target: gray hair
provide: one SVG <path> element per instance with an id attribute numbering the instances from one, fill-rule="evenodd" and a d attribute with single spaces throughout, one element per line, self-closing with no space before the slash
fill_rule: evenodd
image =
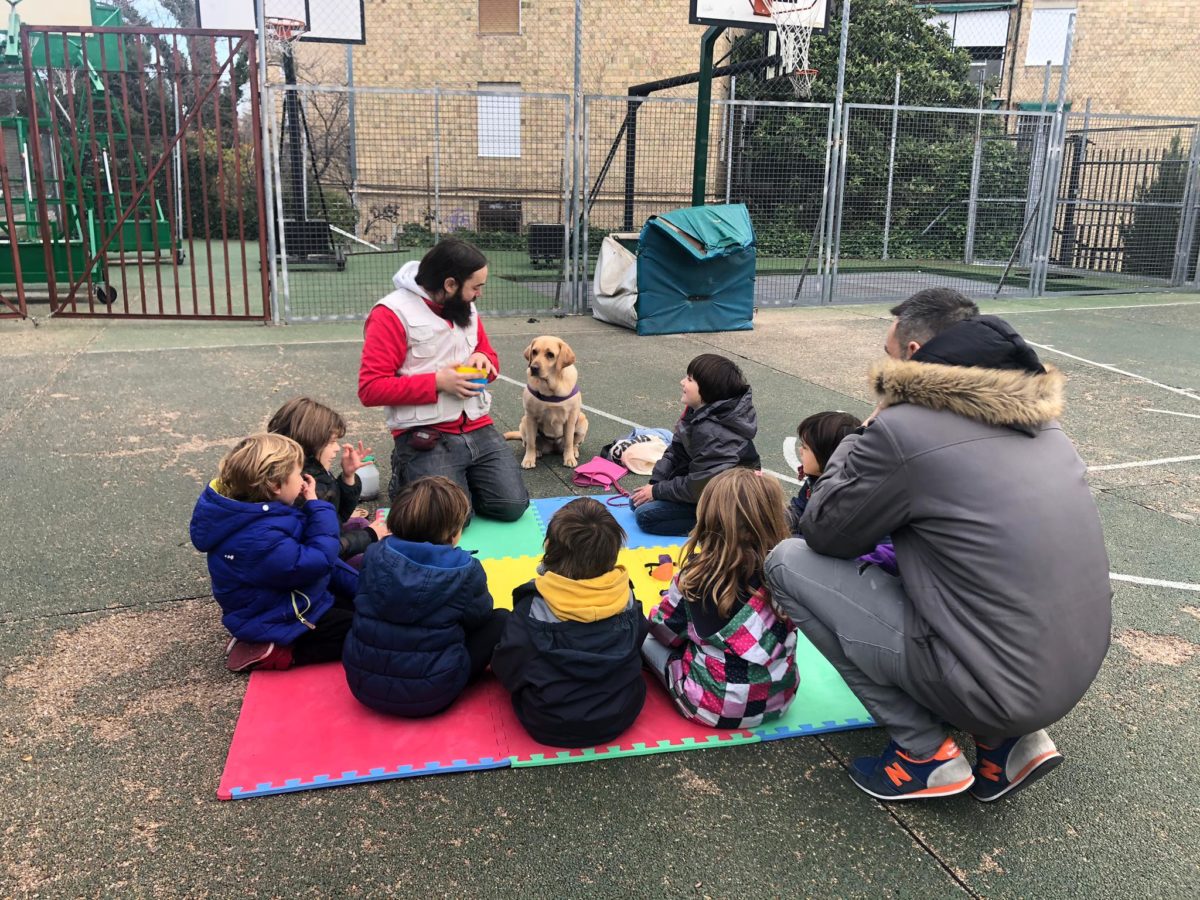
<path id="1" fill-rule="evenodd" d="M 933 288 L 918 292 L 890 310 L 891 315 L 897 317 L 896 338 L 902 348 L 912 341 L 922 344 L 959 323 L 980 315 L 976 304 L 959 292 L 948 288 Z"/>

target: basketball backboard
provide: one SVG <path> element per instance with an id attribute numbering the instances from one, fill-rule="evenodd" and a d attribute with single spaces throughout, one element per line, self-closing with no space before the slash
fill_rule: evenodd
<path id="1" fill-rule="evenodd" d="M 694 24 L 721 25 L 732 28 L 770 30 L 775 27 L 769 11 L 769 0 L 690 0 L 690 22 Z M 827 0 L 814 0 L 810 10 L 805 10 L 805 17 L 810 19 L 815 33 L 821 33 L 826 28 L 829 13 Z M 787 6 L 806 6 L 810 0 L 800 0 L 799 4 L 791 1 Z"/>
<path id="2" fill-rule="evenodd" d="M 92 25 L 91 0 L 26 0 L 16 5 L 16 11 L 23 24 L 39 27 L 66 26 L 78 26 L 87 27 Z M 3 3 L 0 7 L 0 29 L 4 28 L 8 21 L 8 5 Z"/>
<path id="3" fill-rule="evenodd" d="M 265 0 L 265 13 L 268 18 L 275 17 L 303 20 L 309 28 L 300 39 L 302 42 L 356 44 L 365 44 L 364 0 Z M 255 0 L 195 0 L 198 27 L 219 30 L 255 30 Z"/>

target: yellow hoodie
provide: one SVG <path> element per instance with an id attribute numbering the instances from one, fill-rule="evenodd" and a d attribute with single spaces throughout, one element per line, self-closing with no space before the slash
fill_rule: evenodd
<path id="1" fill-rule="evenodd" d="M 591 622 L 599 621 L 621 613 L 630 603 L 629 576 L 624 566 L 618 566 L 611 571 L 597 578 L 572 580 L 553 573 L 548 573 L 535 579 L 535 588 L 557 618 L 566 621 Z"/>

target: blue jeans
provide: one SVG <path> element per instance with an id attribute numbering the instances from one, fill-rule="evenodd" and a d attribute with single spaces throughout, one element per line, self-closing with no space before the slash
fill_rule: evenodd
<path id="1" fill-rule="evenodd" d="M 388 494 L 393 499 L 403 484 L 428 476 L 442 475 L 456 482 L 468 494 L 473 514 L 502 521 L 515 521 L 521 517 L 529 505 L 529 497 L 517 459 L 494 425 L 459 434 L 445 433 L 432 449 L 421 451 L 409 446 L 409 431 L 396 436 L 392 457 L 392 471 Z"/>
<path id="2" fill-rule="evenodd" d="M 637 507 L 634 512 L 638 527 L 648 534 L 671 536 L 686 536 L 696 524 L 696 506 L 668 501 L 652 500 Z"/>

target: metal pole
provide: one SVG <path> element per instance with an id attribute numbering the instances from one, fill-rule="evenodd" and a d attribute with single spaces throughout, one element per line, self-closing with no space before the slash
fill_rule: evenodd
<path id="1" fill-rule="evenodd" d="M 357 237 L 362 238 L 361 216 L 359 216 L 356 124 L 356 95 L 354 87 L 353 47 L 348 44 L 345 49 L 346 61 L 346 75 L 348 91 L 348 160 L 350 183 L 350 191 L 352 206 L 355 211 L 355 233 Z"/>
<path id="2" fill-rule="evenodd" d="M 1048 156 L 1047 175 L 1043 189 L 1042 219 L 1039 225 L 1039 236 L 1035 243 L 1035 266 L 1037 270 L 1034 291 L 1035 296 L 1044 294 L 1046 289 L 1051 244 L 1053 239 L 1057 202 L 1058 182 L 1061 172 L 1066 126 L 1065 104 L 1076 19 L 1076 15 L 1072 13 L 1067 34 L 1054 123 Z"/>
<path id="3" fill-rule="evenodd" d="M 705 199 L 711 103 L 713 59 L 716 40 L 725 30 L 725 26 L 710 26 L 702 37 L 701 48 L 696 117 L 695 151 L 693 171 L 692 206 L 703 206 Z"/>
<path id="4" fill-rule="evenodd" d="M 579 313 L 585 313 L 587 309 L 588 283 L 586 261 L 588 257 L 590 240 L 590 214 L 591 206 L 582 195 L 586 191 L 589 178 L 589 165 L 586 150 L 590 142 L 590 125 L 588 108 L 585 100 L 583 116 L 582 146 L 585 152 L 582 153 L 582 173 L 580 181 L 581 193 L 581 231 L 582 239 L 580 251 L 584 264 L 580 270 L 579 280 L 580 290 L 577 308 Z"/>
<path id="5" fill-rule="evenodd" d="M 573 268 L 572 279 L 574 288 L 572 306 L 575 311 L 582 312 L 586 307 L 586 244 L 587 210 L 580 207 L 580 193 L 586 190 L 586 183 L 583 179 L 581 161 L 586 159 L 586 143 L 584 139 L 584 123 L 582 57 L 584 36 L 583 25 L 583 0 L 575 0 L 574 7 L 573 86 L 569 126 L 571 140 L 570 155 L 571 175 L 570 222 L 574 239 L 572 252 Z"/>
<path id="6" fill-rule="evenodd" d="M 267 265 L 270 276 L 270 299 L 273 324 L 280 324 L 279 287 L 275 268 L 277 257 L 277 224 L 282 218 L 276 219 L 275 214 L 276 207 L 274 195 L 275 185 L 271 172 L 271 161 L 276 160 L 277 152 L 272 142 L 269 118 L 275 114 L 273 96 L 268 89 L 268 47 L 265 37 L 265 0 L 255 0 L 255 18 L 259 68 L 260 90 L 264 100 L 260 125 L 265 165 L 261 174 L 264 186 L 264 206 L 268 213 L 264 222 L 260 222 L 260 265 Z M 264 262 L 261 257 L 262 230 L 266 230 L 267 258 Z"/>
<path id="7" fill-rule="evenodd" d="M 1037 210 L 1040 206 L 1046 162 L 1046 145 L 1045 140 L 1047 120 L 1046 115 L 1049 96 L 1049 89 L 1051 73 L 1051 64 L 1048 60 L 1045 66 L 1039 119 L 1031 155 L 1030 176 L 1025 209 L 1026 220 L 1035 216 Z M 1021 265 L 1026 266 L 1032 265 L 1033 243 L 1035 235 L 1030 233 L 1021 248 Z"/>
<path id="8" fill-rule="evenodd" d="M 439 238 L 442 219 L 440 203 L 440 146 L 441 140 L 440 117 L 440 87 L 435 85 L 434 92 L 434 172 L 433 176 L 434 200 L 433 220 L 431 229 L 435 242 Z"/>
<path id="9" fill-rule="evenodd" d="M 283 312 L 284 321 L 290 320 L 290 286 L 288 268 L 286 237 L 286 231 L 282 226 L 284 218 L 280 154 L 272 154 L 273 172 L 276 188 L 274 193 L 276 221 L 281 224 L 278 230 L 279 252 L 279 265 Z M 267 94 L 268 100 L 267 105 L 272 111 L 271 116 L 263 117 L 269 121 L 273 118 L 274 102 L 274 92 L 268 87 Z M 268 140 L 272 134 L 268 131 Z"/>
<path id="10" fill-rule="evenodd" d="M 736 98 L 736 85 L 737 75 L 730 76 L 730 91 L 729 102 L 725 107 L 728 118 L 728 127 L 725 145 L 726 159 L 726 171 L 725 202 L 728 206 L 731 202 L 733 158 L 734 118 L 738 110 L 732 103 Z"/>
<path id="11" fill-rule="evenodd" d="M 901 81 L 901 71 L 896 71 L 890 143 L 884 227 L 883 234 L 882 259 L 886 261 L 889 257 L 890 232 L 892 213 L 895 163 L 897 144 L 898 122 Z"/>
<path id="12" fill-rule="evenodd" d="M 974 265 L 975 245 L 975 233 L 977 219 L 980 175 L 981 175 L 983 103 L 984 99 L 984 83 L 981 81 L 979 95 L 979 113 L 974 143 L 968 202 L 966 231 L 964 251 L 964 264 Z"/>
<path id="13" fill-rule="evenodd" d="M 840 176 L 840 149 L 845 137 L 842 132 L 845 78 L 851 8 L 851 0 L 844 0 L 839 50 L 839 62 L 833 114 L 833 131 L 830 144 L 831 150 L 826 191 L 831 202 L 826 203 L 826 234 L 822 302 L 832 303 L 834 283 L 833 248 L 835 243 L 834 232 L 838 203 L 836 197 Z"/>
<path id="14" fill-rule="evenodd" d="M 1184 191 L 1180 211 L 1180 226 L 1177 235 L 1175 258 L 1172 275 L 1172 286 L 1181 286 L 1187 280 L 1188 270 L 1191 260 L 1191 248 L 1194 240 L 1196 216 L 1197 169 L 1200 164 L 1200 126 L 1193 127 L 1191 145 Z"/>

